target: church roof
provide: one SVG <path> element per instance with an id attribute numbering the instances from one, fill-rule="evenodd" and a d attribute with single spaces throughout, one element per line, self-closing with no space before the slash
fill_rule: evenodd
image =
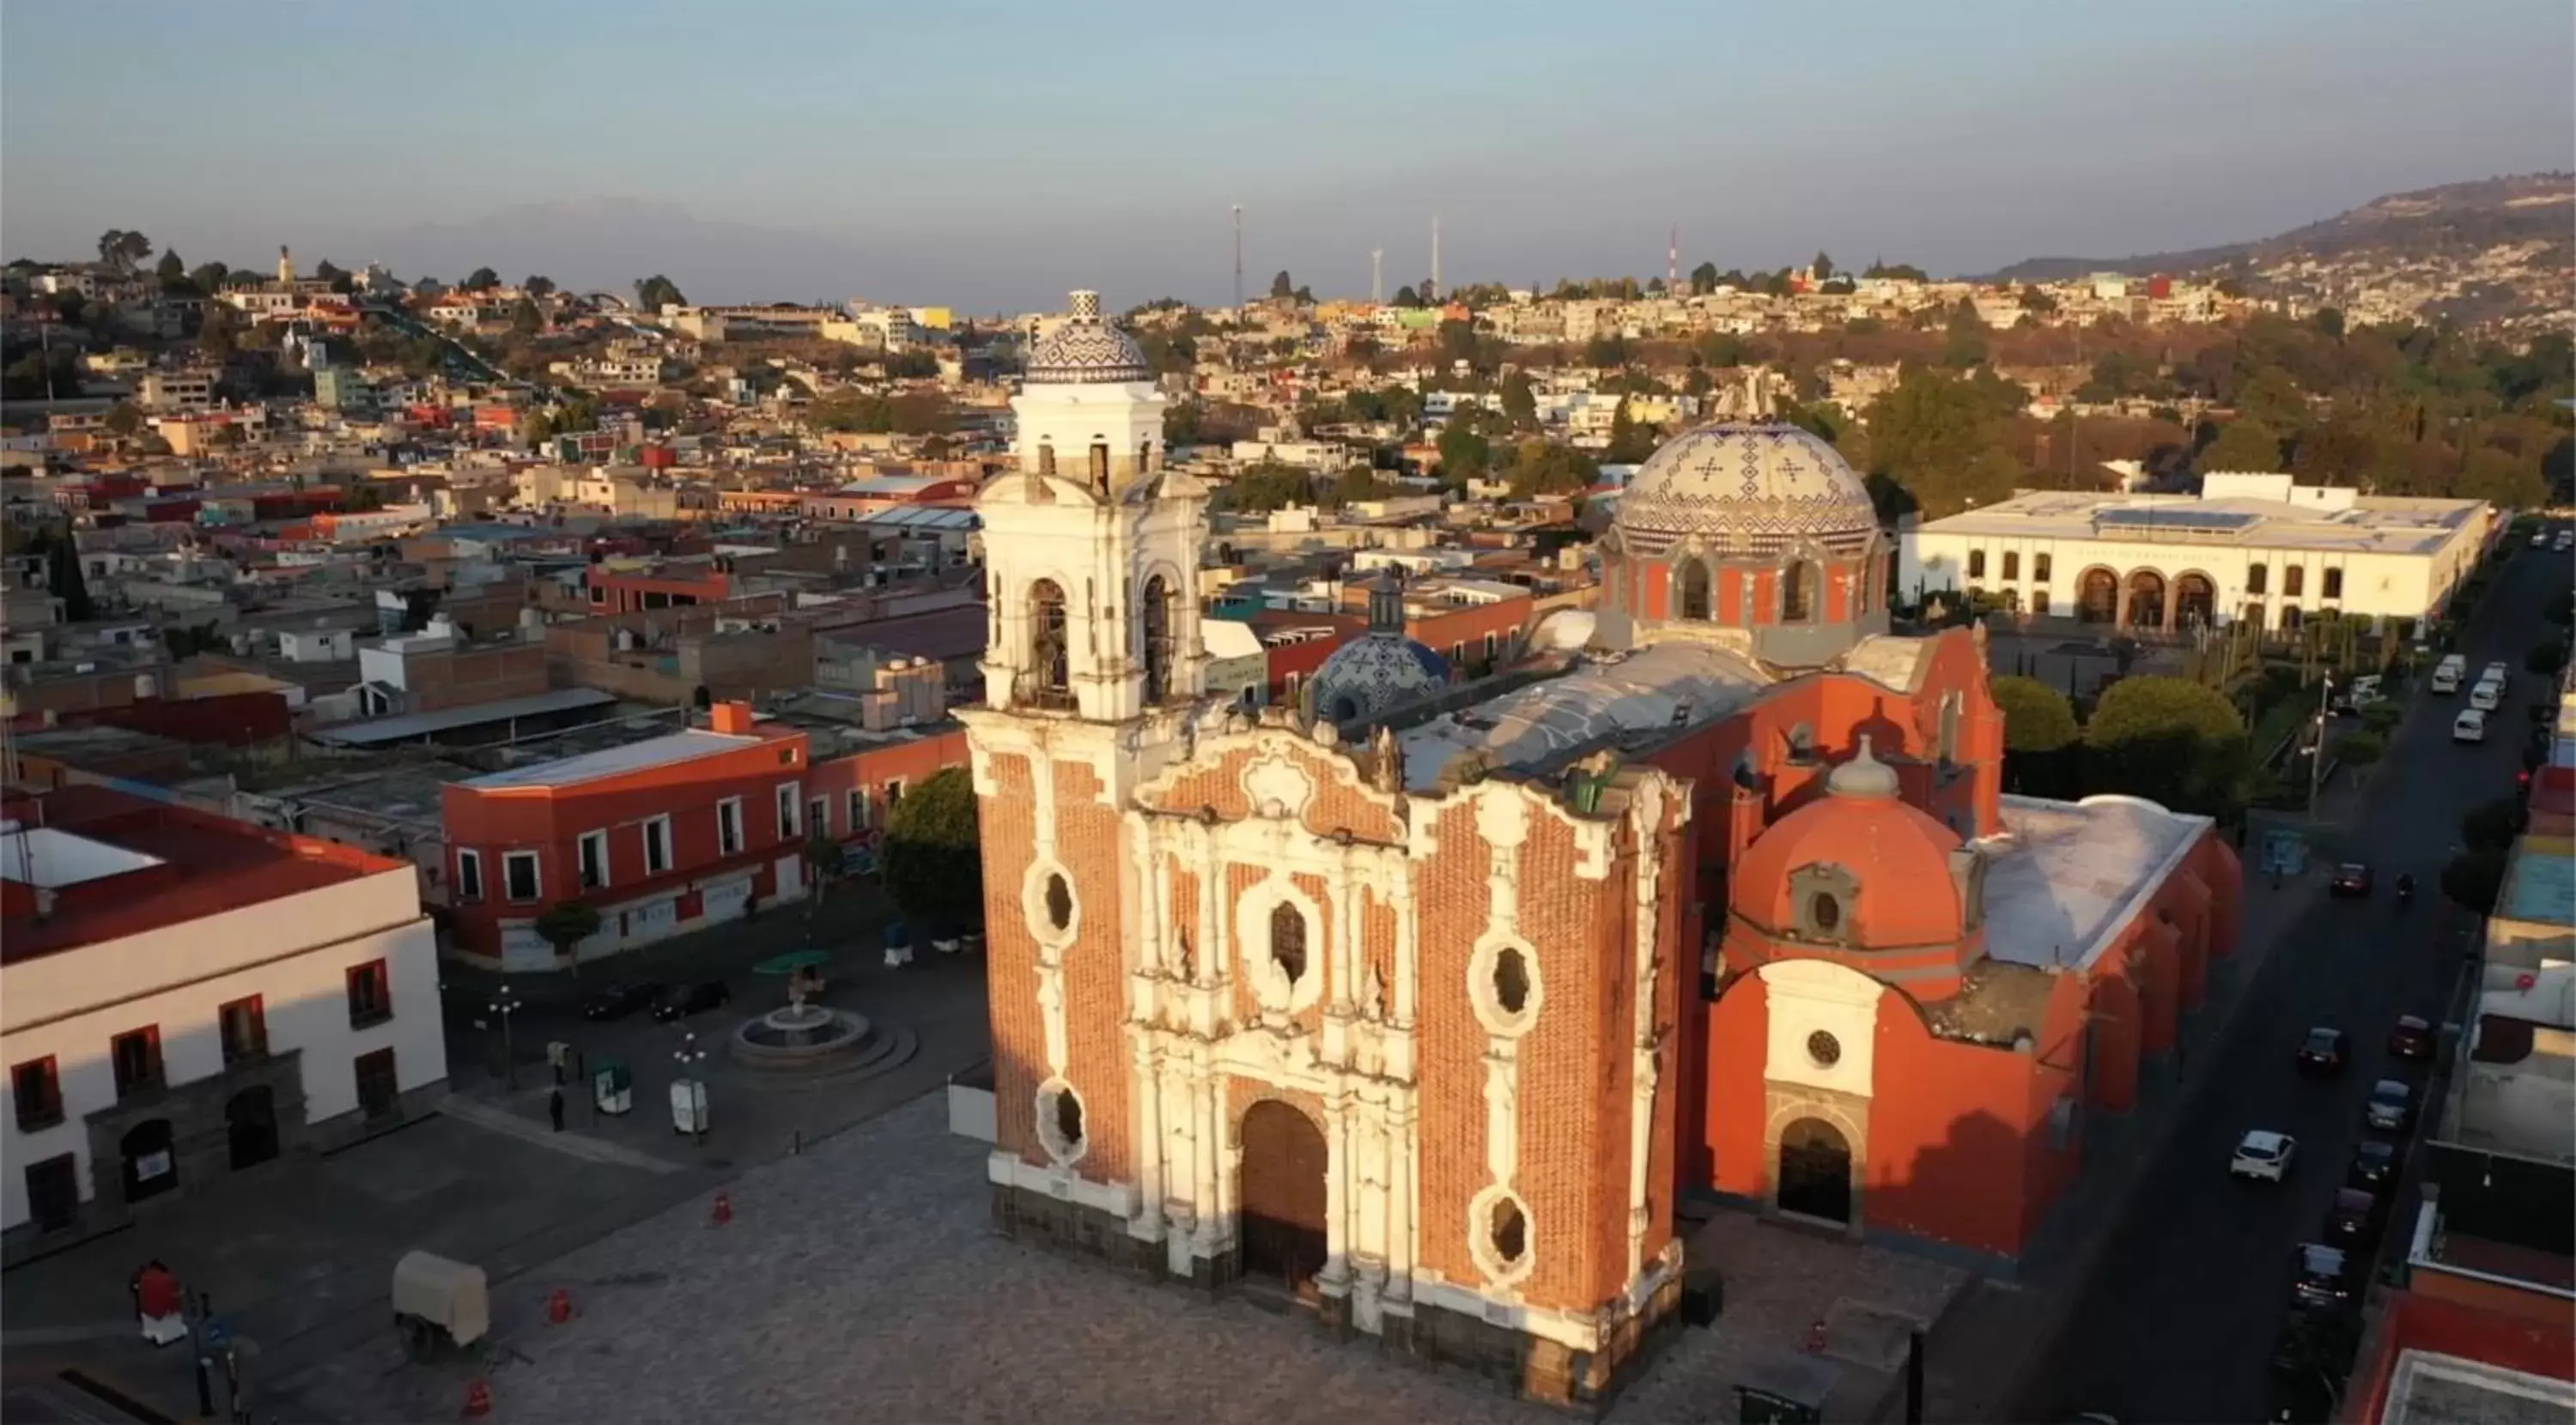
<path id="1" fill-rule="evenodd" d="M 2087 969 L 2146 900 L 2169 876 L 2210 822 L 2206 817 L 2171 812 L 2150 801 L 2126 796 L 2096 796 L 2075 803 L 2007 795 L 2000 800 L 2003 833 L 1979 843 L 1989 855 L 1984 901 L 1988 956 L 2001 961 L 2046 969 Z"/>
<path id="2" fill-rule="evenodd" d="M 1152 382 L 1152 369 L 1136 341 L 1102 317 L 1097 292 L 1078 290 L 1070 294 L 1070 317 L 1032 350 L 1026 364 L 1025 380 L 1029 385 Z"/>
<path id="3" fill-rule="evenodd" d="M 1552 760 L 1623 732 L 1649 732 L 1692 726 L 1727 716 L 1751 702 L 1771 682 L 1765 674 L 1738 656 L 1704 644 L 1677 642 L 1654 645 L 1620 659 L 1588 665 L 1564 676 L 1531 683 L 1476 705 L 1440 715 L 1398 733 L 1411 790 L 1434 791 L 1444 769 L 1465 752 L 1483 751 L 1501 768 L 1535 769 Z"/>
<path id="4" fill-rule="evenodd" d="M 1700 427 L 1668 441 L 1642 465 L 1620 501 L 1613 525 L 1625 546 L 1648 557 L 1656 557 L 1688 537 L 1697 537 L 1715 553 L 1769 553 L 1806 539 L 1858 549 L 1879 529 L 1875 508 L 1862 480 L 1828 443 L 1800 427 L 1778 423 L 1726 421 Z"/>

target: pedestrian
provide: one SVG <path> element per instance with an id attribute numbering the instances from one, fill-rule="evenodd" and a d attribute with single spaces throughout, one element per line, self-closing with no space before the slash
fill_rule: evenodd
<path id="1" fill-rule="evenodd" d="M 548 1111 L 553 1131 L 558 1133 L 564 1130 L 566 1109 L 565 1098 L 559 1086 L 549 1090 L 548 1103 Z"/>

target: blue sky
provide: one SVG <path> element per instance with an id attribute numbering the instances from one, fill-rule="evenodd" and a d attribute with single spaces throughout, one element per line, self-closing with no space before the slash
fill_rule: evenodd
<path id="1" fill-rule="evenodd" d="M 451 277 L 478 263 L 604 286 L 662 269 L 699 300 L 873 298 L 987 309 L 1052 303 L 1067 285 L 1099 285 L 1120 305 L 1163 293 L 1219 301 L 1231 288 L 1227 205 L 1245 204 L 1247 285 L 1284 266 L 1321 293 L 1366 295 L 1369 249 L 1385 247 L 1387 288 L 1424 276 L 1436 212 L 1450 281 L 1660 272 L 1668 228 L 1683 229 L 1683 264 L 1781 265 L 1825 248 L 1847 263 L 1880 255 L 1954 273 L 2044 254 L 2118 255 L 2262 236 L 2395 190 L 2506 172 L 2576 167 L 2575 12 L 2562 0 L 2173 0 L 2160 4 L 2075 0 L 1864 0 L 1841 8 L 1747 3 L 1246 4 L 551 0 L 291 4 L 278 0 L 15 0 L 0 11 L 0 253 L 79 257 L 106 227 L 137 228 L 195 261 L 268 262 L 276 248 Z"/>

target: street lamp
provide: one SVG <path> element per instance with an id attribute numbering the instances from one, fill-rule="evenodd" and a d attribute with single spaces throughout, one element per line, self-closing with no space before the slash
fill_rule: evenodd
<path id="1" fill-rule="evenodd" d="M 514 1043 L 511 1028 L 512 1017 L 520 1006 L 513 987 L 505 983 L 496 992 L 488 1007 L 488 1011 L 499 1019 L 501 1029 L 504 1057 L 503 1073 L 506 1087 L 515 1089 L 515 1066 Z"/>
<path id="2" fill-rule="evenodd" d="M 2327 674 L 2320 678 L 2320 700 L 2316 715 L 2315 734 L 2310 754 L 2311 771 L 2307 802 L 2307 814 L 2310 821 L 2314 821 L 2323 768 L 2323 754 L 2330 711 L 2330 699 L 2334 684 L 2333 675 Z"/>
<path id="3" fill-rule="evenodd" d="M 695 1032 L 684 1031 L 679 1046 L 672 1052 L 679 1074 L 673 1085 L 674 1130 L 691 1133 L 698 1144 L 704 1145 L 709 1117 L 705 1082 L 695 1076 L 698 1067 L 708 1057 L 706 1049 L 698 1043 Z"/>

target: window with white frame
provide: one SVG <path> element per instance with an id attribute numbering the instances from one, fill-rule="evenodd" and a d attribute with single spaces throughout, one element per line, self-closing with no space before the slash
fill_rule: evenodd
<path id="1" fill-rule="evenodd" d="M 542 891 L 538 854 L 531 851 L 505 852 L 504 862 L 505 897 L 512 902 L 534 902 L 540 898 Z"/>
<path id="2" fill-rule="evenodd" d="M 672 867 L 671 821 L 667 814 L 647 819 L 643 824 L 643 833 L 646 871 L 649 876 L 667 873 Z"/>
<path id="3" fill-rule="evenodd" d="M 720 854 L 729 855 L 739 853 L 743 848 L 742 798 L 734 797 L 721 800 L 716 807 L 718 824 Z"/>
<path id="4" fill-rule="evenodd" d="M 608 838 L 605 829 L 583 833 L 577 840 L 580 885 L 585 889 L 601 888 L 609 884 Z"/>
<path id="5" fill-rule="evenodd" d="M 866 829 L 871 825 L 871 807 L 865 788 L 853 788 L 847 794 L 847 808 L 846 827 L 853 833 Z"/>
<path id="6" fill-rule="evenodd" d="M 783 842 L 793 842 L 801 833 L 800 820 L 801 788 L 795 783 L 779 784 L 775 792 L 778 837 Z"/>
<path id="7" fill-rule="evenodd" d="M 484 894 L 481 858 L 479 852 L 471 849 L 460 849 L 457 853 L 456 888 L 457 897 L 460 902 L 480 902 Z"/>
<path id="8" fill-rule="evenodd" d="M 831 831 L 830 803 L 827 797 L 818 796 L 809 799 L 807 806 L 807 824 L 813 835 L 829 837 Z"/>

